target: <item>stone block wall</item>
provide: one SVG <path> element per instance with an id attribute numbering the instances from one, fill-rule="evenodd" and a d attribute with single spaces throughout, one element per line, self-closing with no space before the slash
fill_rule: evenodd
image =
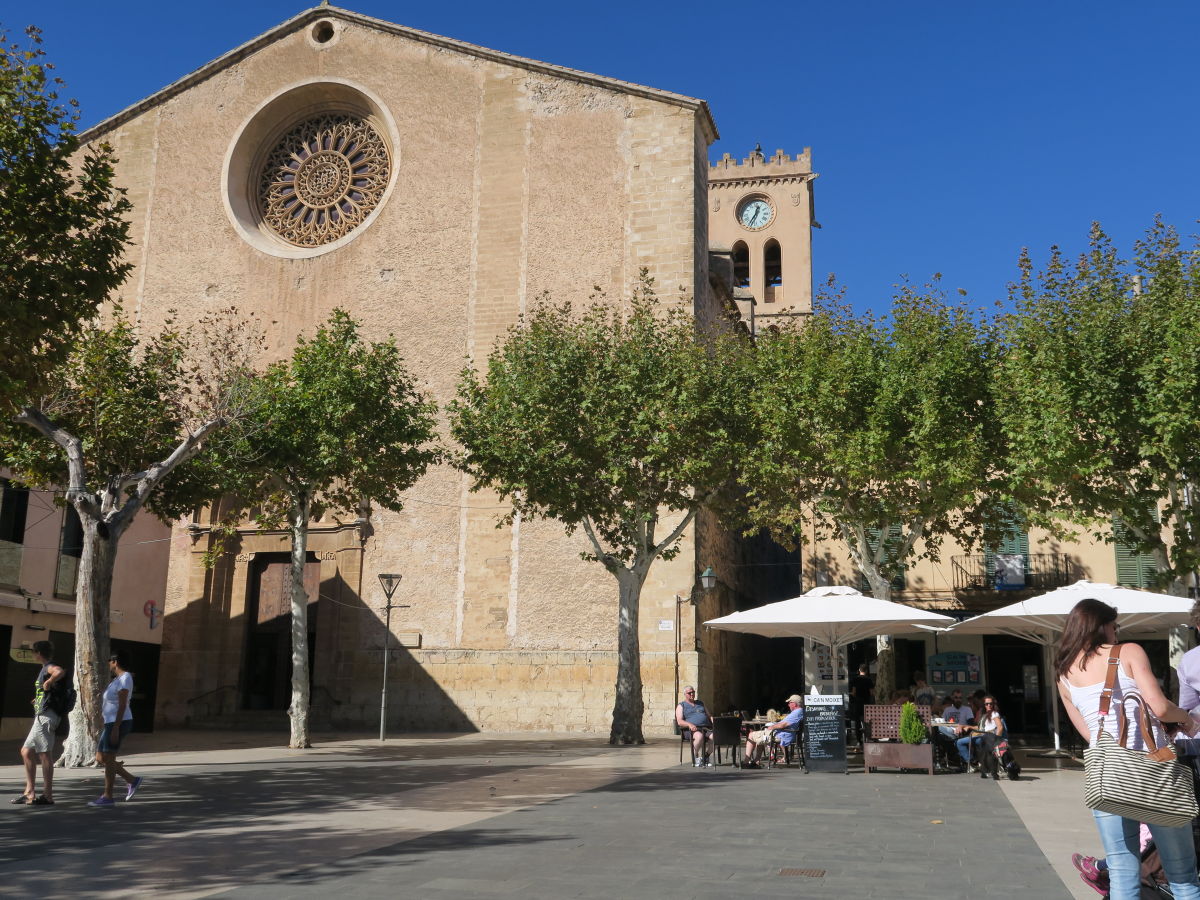
<path id="1" fill-rule="evenodd" d="M 477 730 L 489 732 L 524 731 L 606 734 L 610 726 L 616 670 L 616 654 L 611 652 L 550 651 L 545 652 L 455 649 L 451 650 L 393 650 L 389 669 L 388 726 L 406 731 L 427 732 Z M 361 683 L 329 715 L 335 726 L 351 726 L 378 719 L 381 683 Z M 671 654 L 655 653 L 643 655 L 643 674 L 649 685 L 670 685 L 672 661 Z M 644 692 L 647 709 L 673 708 L 669 688 L 653 687 Z M 647 716 L 646 734 L 670 734 L 670 721 L 653 721 Z"/>

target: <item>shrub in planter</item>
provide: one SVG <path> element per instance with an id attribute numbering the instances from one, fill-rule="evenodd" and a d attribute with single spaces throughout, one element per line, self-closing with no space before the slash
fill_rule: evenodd
<path id="1" fill-rule="evenodd" d="M 927 741 L 927 730 L 920 720 L 915 703 L 907 702 L 902 706 L 899 728 L 899 734 L 902 741 L 908 744 L 919 744 Z"/>

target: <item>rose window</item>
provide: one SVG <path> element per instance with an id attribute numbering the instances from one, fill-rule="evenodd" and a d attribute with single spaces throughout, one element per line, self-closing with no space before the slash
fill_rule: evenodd
<path id="1" fill-rule="evenodd" d="M 387 146 L 374 127 L 355 115 L 331 114 L 309 119 L 288 130 L 269 154 L 261 171 L 259 195 L 260 214 L 266 226 L 284 240 L 299 247 L 318 247 L 338 240 L 363 223 L 380 201 L 388 184 L 390 161 Z"/>

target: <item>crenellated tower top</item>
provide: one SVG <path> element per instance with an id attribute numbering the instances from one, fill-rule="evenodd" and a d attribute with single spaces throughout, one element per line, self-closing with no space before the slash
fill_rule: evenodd
<path id="1" fill-rule="evenodd" d="M 793 157 L 778 149 L 769 159 L 763 152 L 760 144 L 741 161 L 736 160 L 728 153 L 709 168 L 709 182 L 717 181 L 806 176 L 812 175 L 811 147 L 805 147 L 802 152 Z"/>
<path id="2" fill-rule="evenodd" d="M 809 147 L 792 157 L 780 149 L 768 158 L 759 144 L 740 162 L 727 153 L 708 172 L 708 222 L 710 247 L 728 248 L 732 265 L 732 293 L 742 315 L 750 321 L 753 334 L 757 320 L 809 314 L 812 302 L 812 229 L 820 227 L 814 220 L 813 184 L 819 173 L 812 172 L 812 153 Z"/>

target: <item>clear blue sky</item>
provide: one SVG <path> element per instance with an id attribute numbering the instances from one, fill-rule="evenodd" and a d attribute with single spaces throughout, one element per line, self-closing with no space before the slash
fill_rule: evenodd
<path id="1" fill-rule="evenodd" d="M 476 2 L 404 4 L 393 0 L 346 0 L 355 11 L 513 53 L 707 99 L 723 138 L 709 152 L 713 161 L 726 151 L 741 157 L 759 141 L 767 152 L 813 147 L 818 218 L 825 228 L 815 233 L 815 276 L 836 271 L 857 307 L 886 307 L 893 283 L 904 273 L 917 282 L 940 270 L 949 288 L 964 287 L 979 306 L 1003 297 L 1020 247 L 1029 246 L 1040 260 L 1053 242 L 1074 253 L 1083 248 L 1089 223 L 1098 218 L 1125 249 L 1158 212 L 1188 235 L 1200 229 L 1200 119 L 1198 115 L 1200 5 L 1190 0 L 971 3 L 877 0 L 740 4 Z M 266 0 L 196 3 L 3 0 L 0 21 L 14 35 L 30 22 L 44 28 L 47 49 L 83 109 L 84 125 L 93 124 L 306 8 L 306 4 Z"/>

